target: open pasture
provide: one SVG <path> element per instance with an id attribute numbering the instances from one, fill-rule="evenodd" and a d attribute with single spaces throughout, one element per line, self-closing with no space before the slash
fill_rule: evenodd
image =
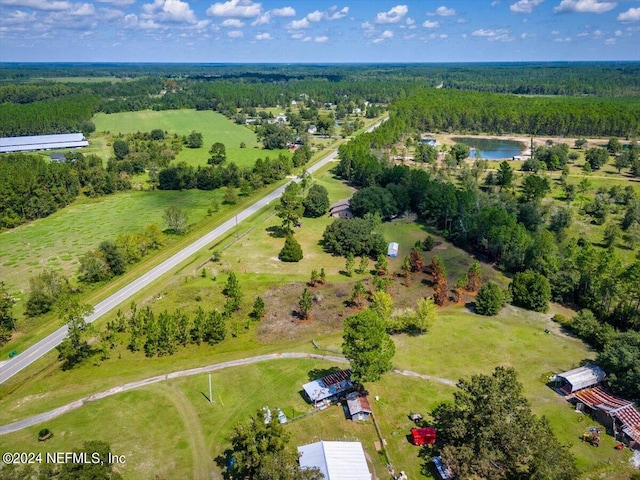
<path id="1" fill-rule="evenodd" d="M 206 165 L 209 154 L 209 149 L 213 143 L 220 142 L 226 146 L 227 162 L 233 162 L 242 167 L 251 167 L 257 158 L 277 157 L 281 150 L 265 151 L 252 130 L 247 127 L 235 124 L 220 113 L 209 111 L 183 110 L 171 110 L 167 111 L 144 111 L 109 114 L 99 113 L 93 117 L 97 132 L 108 132 L 113 135 L 119 133 L 149 132 L 154 129 L 161 129 L 171 134 L 187 135 L 193 131 L 203 133 L 203 146 L 197 149 L 183 148 L 174 162 L 183 161 L 193 166 Z M 240 148 L 241 143 L 245 144 L 246 148 Z"/>

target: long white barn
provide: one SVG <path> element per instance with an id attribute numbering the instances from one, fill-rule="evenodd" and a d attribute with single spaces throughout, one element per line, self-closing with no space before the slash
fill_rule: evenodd
<path id="1" fill-rule="evenodd" d="M 87 147 L 89 143 L 82 133 L 72 133 L 70 134 L 38 135 L 34 136 L 4 137 L 0 138 L 0 153 L 22 152 L 44 150 Z"/>

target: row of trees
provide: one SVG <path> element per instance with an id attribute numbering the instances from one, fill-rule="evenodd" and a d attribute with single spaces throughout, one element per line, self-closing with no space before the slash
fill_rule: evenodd
<path id="1" fill-rule="evenodd" d="M 423 91 L 409 98 L 400 100 L 392 106 L 391 115 L 402 119 L 413 128 L 423 131 L 460 131 L 500 133 L 522 133 L 530 135 L 579 136 L 634 136 L 640 132 L 640 104 L 622 99 L 556 97 L 528 97 L 503 95 L 480 92 L 433 89 Z"/>
<path id="2" fill-rule="evenodd" d="M 172 165 L 160 171 L 158 175 L 158 188 L 162 190 L 181 190 L 197 188 L 203 190 L 211 190 L 226 186 L 227 187 L 240 188 L 243 193 L 248 193 L 282 179 L 292 172 L 294 164 L 291 158 L 281 153 L 276 159 L 270 159 L 269 157 L 257 159 L 253 168 L 240 168 L 232 162 L 225 165 L 221 164 L 195 168 L 183 162 Z"/>
<path id="3" fill-rule="evenodd" d="M 90 250 L 80 257 L 80 265 L 78 275 L 80 280 L 87 283 L 95 283 L 107 280 L 124 273 L 128 265 L 135 264 L 152 251 L 160 248 L 164 243 L 164 235 L 158 226 L 154 224 L 150 224 L 141 232 L 122 233 L 113 241 L 106 240 L 100 243 L 98 248 Z"/>

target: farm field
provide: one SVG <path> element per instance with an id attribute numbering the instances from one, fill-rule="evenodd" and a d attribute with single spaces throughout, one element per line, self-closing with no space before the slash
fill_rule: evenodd
<path id="1" fill-rule="evenodd" d="M 235 124 L 220 113 L 209 111 L 183 110 L 170 110 L 168 111 L 149 111 L 129 112 L 110 114 L 98 113 L 93 118 L 96 128 L 96 132 L 108 132 L 113 135 L 119 133 L 149 132 L 154 129 L 161 129 L 171 134 L 187 135 L 193 131 L 203 133 L 203 146 L 197 149 L 183 148 L 174 161 L 178 162 L 183 161 L 192 166 L 206 165 L 209 156 L 208 151 L 213 143 L 220 142 L 226 145 L 227 162 L 234 162 L 240 167 L 251 167 L 257 158 L 277 157 L 280 152 L 289 153 L 285 150 L 265 151 L 253 131 L 247 127 Z M 240 148 L 241 142 L 245 142 L 246 148 Z"/>

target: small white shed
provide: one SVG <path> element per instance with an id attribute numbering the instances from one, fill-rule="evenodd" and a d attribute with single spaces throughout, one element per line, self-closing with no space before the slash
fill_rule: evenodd
<path id="1" fill-rule="evenodd" d="M 399 247 L 398 243 L 394 242 L 390 242 L 388 246 L 388 256 L 395 258 L 398 256 L 398 251 Z"/>

